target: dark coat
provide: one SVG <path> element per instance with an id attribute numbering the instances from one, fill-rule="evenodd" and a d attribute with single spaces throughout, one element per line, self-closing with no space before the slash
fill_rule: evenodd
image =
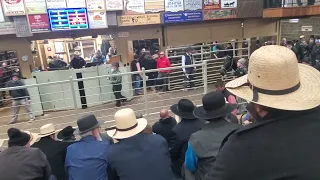
<path id="1" fill-rule="evenodd" d="M 87 64 L 86 63 L 86 62 L 82 57 L 76 58 L 74 56 L 70 63 L 70 67 L 76 69 L 80 69 Z"/>
<path id="2" fill-rule="evenodd" d="M 172 130 L 175 125 L 177 125 L 176 119 L 172 117 L 168 117 L 170 118 L 162 119 L 161 119 L 152 126 L 152 131 L 155 133 L 160 135 L 165 138 L 170 148 L 173 142 L 172 139 L 173 135 L 173 131 Z"/>
<path id="3" fill-rule="evenodd" d="M 205 123 L 205 121 L 199 119 L 195 119 L 191 120 L 192 119 L 186 119 L 182 118 L 180 122 L 173 128 L 174 135 L 173 140 L 173 145 L 171 149 L 169 150 L 171 158 L 172 164 L 172 168 L 176 173 L 181 174 L 181 169 L 185 159 L 185 153 L 187 149 L 189 139 L 192 133 L 194 133 L 202 128 Z"/>
<path id="4" fill-rule="evenodd" d="M 107 155 L 108 163 L 108 180 L 173 180 L 173 175 L 172 171 L 170 167 L 170 160 L 168 152 L 168 147 L 166 142 L 164 138 L 159 135 L 142 133 L 126 139 L 121 140 L 109 147 L 109 150 Z"/>
<path id="5" fill-rule="evenodd" d="M 37 142 L 32 145 L 32 147 L 36 147 L 40 149 L 46 156 L 50 164 L 52 170 L 52 174 L 56 176 L 57 180 L 65 180 L 68 178 L 67 177 L 64 166 L 67 147 L 73 143 L 69 143 L 58 141 L 56 141 L 48 137 L 43 137 L 45 138 L 42 138 Z"/>
<path id="6" fill-rule="evenodd" d="M 270 180 L 320 180 L 320 173 L 319 169 L 320 165 L 320 136 L 318 135 L 320 131 L 320 110 L 310 110 L 299 112 L 283 112 L 283 111 L 271 113 L 266 116 L 262 120 L 244 127 L 240 129 L 230 136 L 220 151 L 211 172 L 207 176 L 206 180 Z"/>
<path id="7" fill-rule="evenodd" d="M 39 149 L 35 148 L 30 148 L 17 146 L 13 146 L 6 149 L 0 153 L 0 179 L 3 180 L 49 180 L 51 173 L 50 166 L 45 156 Z"/>

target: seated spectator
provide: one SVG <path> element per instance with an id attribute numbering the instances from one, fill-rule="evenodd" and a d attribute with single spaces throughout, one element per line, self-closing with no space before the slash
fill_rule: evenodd
<path id="1" fill-rule="evenodd" d="M 30 148 L 30 146 L 37 138 L 35 134 L 27 132 L 22 132 L 18 129 L 14 128 L 10 128 L 7 132 L 9 137 L 8 148 L 0 153 L 0 179 L 7 180 L 49 180 L 51 173 L 51 169 L 49 163 L 46 158 L 42 151 L 37 148 Z"/>
<path id="2" fill-rule="evenodd" d="M 173 128 L 177 123 L 176 119 L 170 116 L 168 110 L 166 109 L 164 109 L 160 111 L 160 120 L 154 124 L 152 128 L 153 132 L 160 135 L 164 137 L 169 145 L 169 148 L 172 143 L 173 132 L 172 130 Z"/>
<path id="3" fill-rule="evenodd" d="M 98 121 L 93 114 L 89 114 L 80 118 L 77 122 L 78 128 L 73 134 L 82 136 L 81 140 L 74 143 L 68 147 L 66 156 L 65 167 L 67 171 L 68 175 L 68 180 L 107 180 L 107 166 L 108 162 L 106 154 L 109 148 L 110 141 L 102 140 L 100 129 L 100 125 L 104 123 L 103 121 Z"/>
<path id="4" fill-rule="evenodd" d="M 186 167 L 184 176 L 186 180 L 191 180 L 195 179 L 199 180 L 203 179 L 205 174 L 209 172 L 219 151 L 220 146 L 225 138 L 230 132 L 234 131 L 241 126 L 237 124 L 230 123 L 224 118 L 234 110 L 238 106 L 235 104 L 227 104 L 222 93 L 220 92 L 211 92 L 202 97 L 202 102 L 203 106 L 199 107 L 194 110 L 194 114 L 197 118 L 209 121 L 209 123 L 204 125 L 202 129 L 192 134 L 189 141 L 188 146 L 188 150 L 186 151 L 185 162 Z"/>
<path id="5" fill-rule="evenodd" d="M 52 61 L 49 62 L 49 65 L 48 70 L 53 70 L 51 71 L 58 70 L 65 69 L 65 68 L 67 65 L 68 64 L 64 61 L 60 59 L 58 54 L 55 54 L 53 57 Z"/>
<path id="6" fill-rule="evenodd" d="M 142 132 L 142 133 L 153 134 L 152 128 L 148 123 L 146 127 Z"/>
<path id="7" fill-rule="evenodd" d="M 193 112 L 195 108 L 195 105 L 189 100 L 185 99 L 181 99 L 178 103 L 172 106 L 171 107 L 171 111 L 175 114 L 181 118 L 181 121 L 172 129 L 174 134 L 175 134 L 173 138 L 173 144 L 169 152 L 170 152 L 172 164 L 172 168 L 176 175 L 179 176 L 181 175 L 181 169 L 185 159 L 185 153 L 187 149 L 187 144 L 192 133 L 194 133 L 200 129 L 202 128 L 205 123 L 205 121 L 199 119 L 194 116 Z"/>
<path id="8" fill-rule="evenodd" d="M 73 131 L 77 130 L 71 126 L 68 126 L 66 127 L 60 131 L 57 135 L 57 138 L 61 140 L 63 142 L 73 142 L 77 139 L 76 138 L 73 133 L 75 132 Z"/>
<path id="9" fill-rule="evenodd" d="M 49 162 L 52 170 L 52 174 L 58 179 L 56 180 L 67 180 L 67 179 L 64 167 L 66 152 L 67 148 L 70 143 L 65 143 L 60 141 L 56 141 L 55 138 L 57 132 L 58 132 L 55 128 L 53 124 L 47 124 L 41 127 L 40 128 L 40 132 L 38 136 L 42 138 L 37 142 L 32 145 L 32 147 L 34 147 L 38 148 L 46 155 L 47 159 Z"/>
<path id="10" fill-rule="evenodd" d="M 137 120 L 133 110 L 128 108 L 117 111 L 115 114 L 116 127 L 114 129 L 107 131 L 108 135 L 113 138 L 118 140 L 119 142 L 110 146 L 107 156 L 109 162 L 108 167 L 108 180 L 173 180 L 173 175 L 170 166 L 170 161 L 167 144 L 164 138 L 155 134 L 140 133 L 147 127 L 147 120 L 142 118 Z"/>
<path id="11" fill-rule="evenodd" d="M 222 80 L 218 80 L 215 85 L 216 91 L 217 91 L 221 92 L 224 96 L 227 102 L 231 104 L 237 104 L 236 98 L 237 97 L 232 94 L 225 88 L 225 84 Z M 236 116 L 238 112 L 237 113 L 237 109 L 236 109 L 231 113 Z"/>
<path id="12" fill-rule="evenodd" d="M 81 53 L 79 51 L 75 51 L 74 54 L 74 56 L 70 62 L 70 68 L 79 69 L 80 69 L 84 67 L 85 67 L 86 63 L 86 61 L 81 57 Z"/>

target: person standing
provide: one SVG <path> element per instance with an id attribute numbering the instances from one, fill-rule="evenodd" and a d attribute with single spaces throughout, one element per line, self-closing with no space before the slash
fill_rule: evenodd
<path id="1" fill-rule="evenodd" d="M 133 74 L 132 77 L 133 84 L 135 95 L 141 95 L 140 90 L 141 89 L 140 86 L 142 77 L 141 79 L 141 73 L 135 73 L 137 74 Z M 134 55 L 134 60 L 132 61 L 130 65 L 131 67 L 131 72 L 134 72 L 141 71 L 141 67 L 140 63 L 138 59 L 139 59 L 139 55 L 137 54 Z"/>
<path id="2" fill-rule="evenodd" d="M 83 68 L 86 64 L 86 61 L 79 55 L 81 55 L 79 51 L 75 51 L 74 56 L 70 63 L 70 68 L 79 69 Z"/>
<path id="3" fill-rule="evenodd" d="M 25 109 L 29 116 L 30 120 L 29 122 L 31 122 L 35 120 L 35 117 L 30 106 L 30 96 L 28 90 L 25 88 L 20 89 L 10 90 L 9 93 L 12 98 L 12 102 L 13 116 L 12 120 L 8 123 L 11 124 L 16 123 L 18 118 L 18 114 L 20 110 L 20 106 L 24 106 Z M 19 78 L 19 74 L 17 73 L 13 73 L 12 76 L 12 80 L 8 81 L 6 87 L 11 87 L 24 86 L 24 84 Z"/>
<path id="4" fill-rule="evenodd" d="M 184 90 L 186 91 L 189 84 L 189 88 L 193 88 L 194 86 L 194 81 L 193 83 L 194 78 L 194 74 L 196 70 L 196 67 L 190 67 L 186 68 L 182 68 L 182 69 L 184 73 Z M 195 61 L 192 55 L 193 51 L 193 49 L 189 46 L 188 48 L 187 46 L 186 52 L 187 53 L 182 56 L 182 66 L 191 65 L 195 65 Z"/>
<path id="5" fill-rule="evenodd" d="M 141 62 L 141 66 L 145 68 L 145 70 L 156 70 L 157 66 L 157 65 L 156 61 L 152 58 L 151 53 L 149 51 L 145 51 L 147 52 L 144 52 L 144 56 L 142 61 Z M 152 91 L 154 86 L 155 86 L 155 80 L 157 76 L 156 75 L 157 72 L 148 72 L 146 73 L 147 81 L 147 87 L 148 91 Z"/>
<path id="6" fill-rule="evenodd" d="M 170 71 L 171 70 L 159 70 L 157 79 L 158 78 L 157 82 L 158 86 L 158 91 L 164 92 L 168 90 L 168 78 Z M 159 58 L 157 60 L 157 69 L 166 68 L 170 68 L 171 66 L 170 60 L 166 57 L 164 51 L 161 51 L 159 54 Z"/>
<path id="7" fill-rule="evenodd" d="M 320 39 L 316 39 L 315 42 L 316 43 L 311 52 L 311 62 L 312 66 L 315 66 L 318 61 L 319 63 L 320 59 Z"/>
<path id="8" fill-rule="evenodd" d="M 116 62 L 112 64 L 111 76 L 112 75 L 117 75 L 110 78 L 110 81 L 113 86 L 113 90 L 116 100 L 116 106 L 119 107 L 121 106 L 121 103 L 126 101 L 128 99 L 121 94 L 122 86 L 122 76 L 118 74 L 120 74 L 121 73 L 119 69 L 119 64 L 120 63 Z"/>

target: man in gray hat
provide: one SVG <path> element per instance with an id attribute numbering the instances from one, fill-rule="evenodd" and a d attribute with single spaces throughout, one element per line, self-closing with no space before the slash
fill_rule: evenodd
<path id="1" fill-rule="evenodd" d="M 110 81 L 113 86 L 113 90 L 116 100 L 116 106 L 119 107 L 121 106 L 121 102 L 124 102 L 128 99 L 121 94 L 122 86 L 122 77 L 121 75 L 117 75 L 121 73 L 119 69 L 119 64 L 120 63 L 116 62 L 112 64 L 111 75 L 116 75 L 118 76 L 112 76 L 110 79 Z"/>
<path id="2" fill-rule="evenodd" d="M 184 87 L 186 91 L 188 86 L 188 84 L 190 88 L 194 87 L 194 81 L 193 83 L 194 78 L 194 74 L 196 69 L 195 67 L 190 67 L 186 68 L 182 68 L 183 71 L 185 75 L 184 80 Z M 182 66 L 192 65 L 195 64 L 195 61 L 192 55 L 193 51 L 192 47 L 188 46 L 186 50 L 186 55 L 185 53 L 182 57 Z"/>

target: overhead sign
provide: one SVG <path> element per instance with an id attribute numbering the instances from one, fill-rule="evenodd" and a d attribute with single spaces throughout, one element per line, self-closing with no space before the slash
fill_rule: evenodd
<path id="1" fill-rule="evenodd" d="M 86 6 L 86 1 L 84 0 L 67 0 L 66 3 L 68 8 L 85 8 Z"/>
<path id="2" fill-rule="evenodd" d="M 203 3 L 203 9 L 220 9 L 220 0 L 204 0 Z"/>
<path id="3" fill-rule="evenodd" d="M 86 8 L 68 8 L 66 9 L 48 9 L 48 13 L 50 25 L 52 31 L 63 30 L 69 30 L 84 29 L 88 29 L 89 27 L 88 25 L 87 12 Z"/>
<path id="4" fill-rule="evenodd" d="M 0 4 L 0 22 L 5 22 L 4 14 L 3 11 L 1 3 Z"/>
<path id="5" fill-rule="evenodd" d="M 16 32 L 16 30 L 13 22 L 1 22 L 0 25 L 0 35 L 15 34 Z"/>
<path id="6" fill-rule="evenodd" d="M 129 37 L 129 32 L 118 32 L 118 37 L 120 38 L 124 38 Z"/>
<path id="7" fill-rule="evenodd" d="M 165 5 L 165 1 L 163 0 L 145 0 L 145 11 L 148 12 L 154 13 L 157 12 L 161 12 L 165 10 L 164 3 Z"/>
<path id="8" fill-rule="evenodd" d="M 309 31 L 309 32 L 313 31 L 313 26 L 302 26 L 301 29 L 301 31 Z"/>
<path id="9" fill-rule="evenodd" d="M 124 6 L 123 8 L 123 1 L 121 0 L 106 0 L 106 10 L 108 11 L 123 10 Z"/>
<path id="10" fill-rule="evenodd" d="M 223 19 L 227 19 L 236 18 L 237 16 L 237 11 L 234 9 L 223 9 L 219 10 L 208 10 L 203 12 L 203 19 L 206 20 L 210 20 Z"/>
<path id="11" fill-rule="evenodd" d="M 24 4 L 23 0 L 2 0 L 3 9 L 5 16 L 14 16 L 25 15 L 25 11 Z"/>
<path id="12" fill-rule="evenodd" d="M 221 7 L 222 9 L 231 8 L 237 8 L 237 0 L 221 0 Z"/>
<path id="13" fill-rule="evenodd" d="M 43 32 L 50 31 L 50 27 L 49 20 L 47 14 L 39 14 L 37 15 L 28 15 L 28 19 L 31 32 Z"/>
<path id="14" fill-rule="evenodd" d="M 163 13 L 163 22 L 166 23 L 175 23 L 188 22 L 201 21 L 203 20 L 203 16 L 202 11 L 188 11 L 186 12 L 167 12 Z"/>
<path id="15" fill-rule="evenodd" d="M 16 36 L 19 37 L 28 37 L 33 36 L 33 35 L 30 30 L 28 22 L 26 16 L 15 16 L 17 17 L 13 17 L 14 23 L 15 28 L 16 26 Z"/>
<path id="16" fill-rule="evenodd" d="M 184 9 L 184 5 L 183 0 L 165 0 L 165 11 L 168 12 L 174 12 L 183 11 Z"/>
<path id="17" fill-rule="evenodd" d="M 100 11 L 105 9 L 104 0 L 86 0 L 87 8 L 88 11 Z"/>
<path id="18" fill-rule="evenodd" d="M 38 14 L 45 13 L 47 12 L 46 8 L 46 4 L 45 0 L 24 0 L 27 14 Z"/>
<path id="19" fill-rule="evenodd" d="M 161 22 L 161 18 L 160 13 L 155 13 L 157 14 L 150 14 L 132 15 L 128 15 L 118 16 L 118 25 L 121 26 L 132 26 L 141 25 L 156 24 L 160 24 Z"/>
<path id="20" fill-rule="evenodd" d="M 95 11 L 93 12 L 88 12 L 89 27 L 92 29 L 103 28 L 107 28 L 107 20 L 106 11 L 102 11 L 98 12 L 99 11 Z"/>
<path id="21" fill-rule="evenodd" d="M 55 9 L 64 8 L 68 7 L 66 5 L 66 0 L 46 0 L 47 9 Z"/>
<path id="22" fill-rule="evenodd" d="M 184 0 L 184 9 L 185 11 L 190 10 L 202 10 L 202 0 Z"/>
<path id="23" fill-rule="evenodd" d="M 125 3 L 125 14 L 141 14 L 145 13 L 145 11 L 144 0 L 126 0 Z"/>

